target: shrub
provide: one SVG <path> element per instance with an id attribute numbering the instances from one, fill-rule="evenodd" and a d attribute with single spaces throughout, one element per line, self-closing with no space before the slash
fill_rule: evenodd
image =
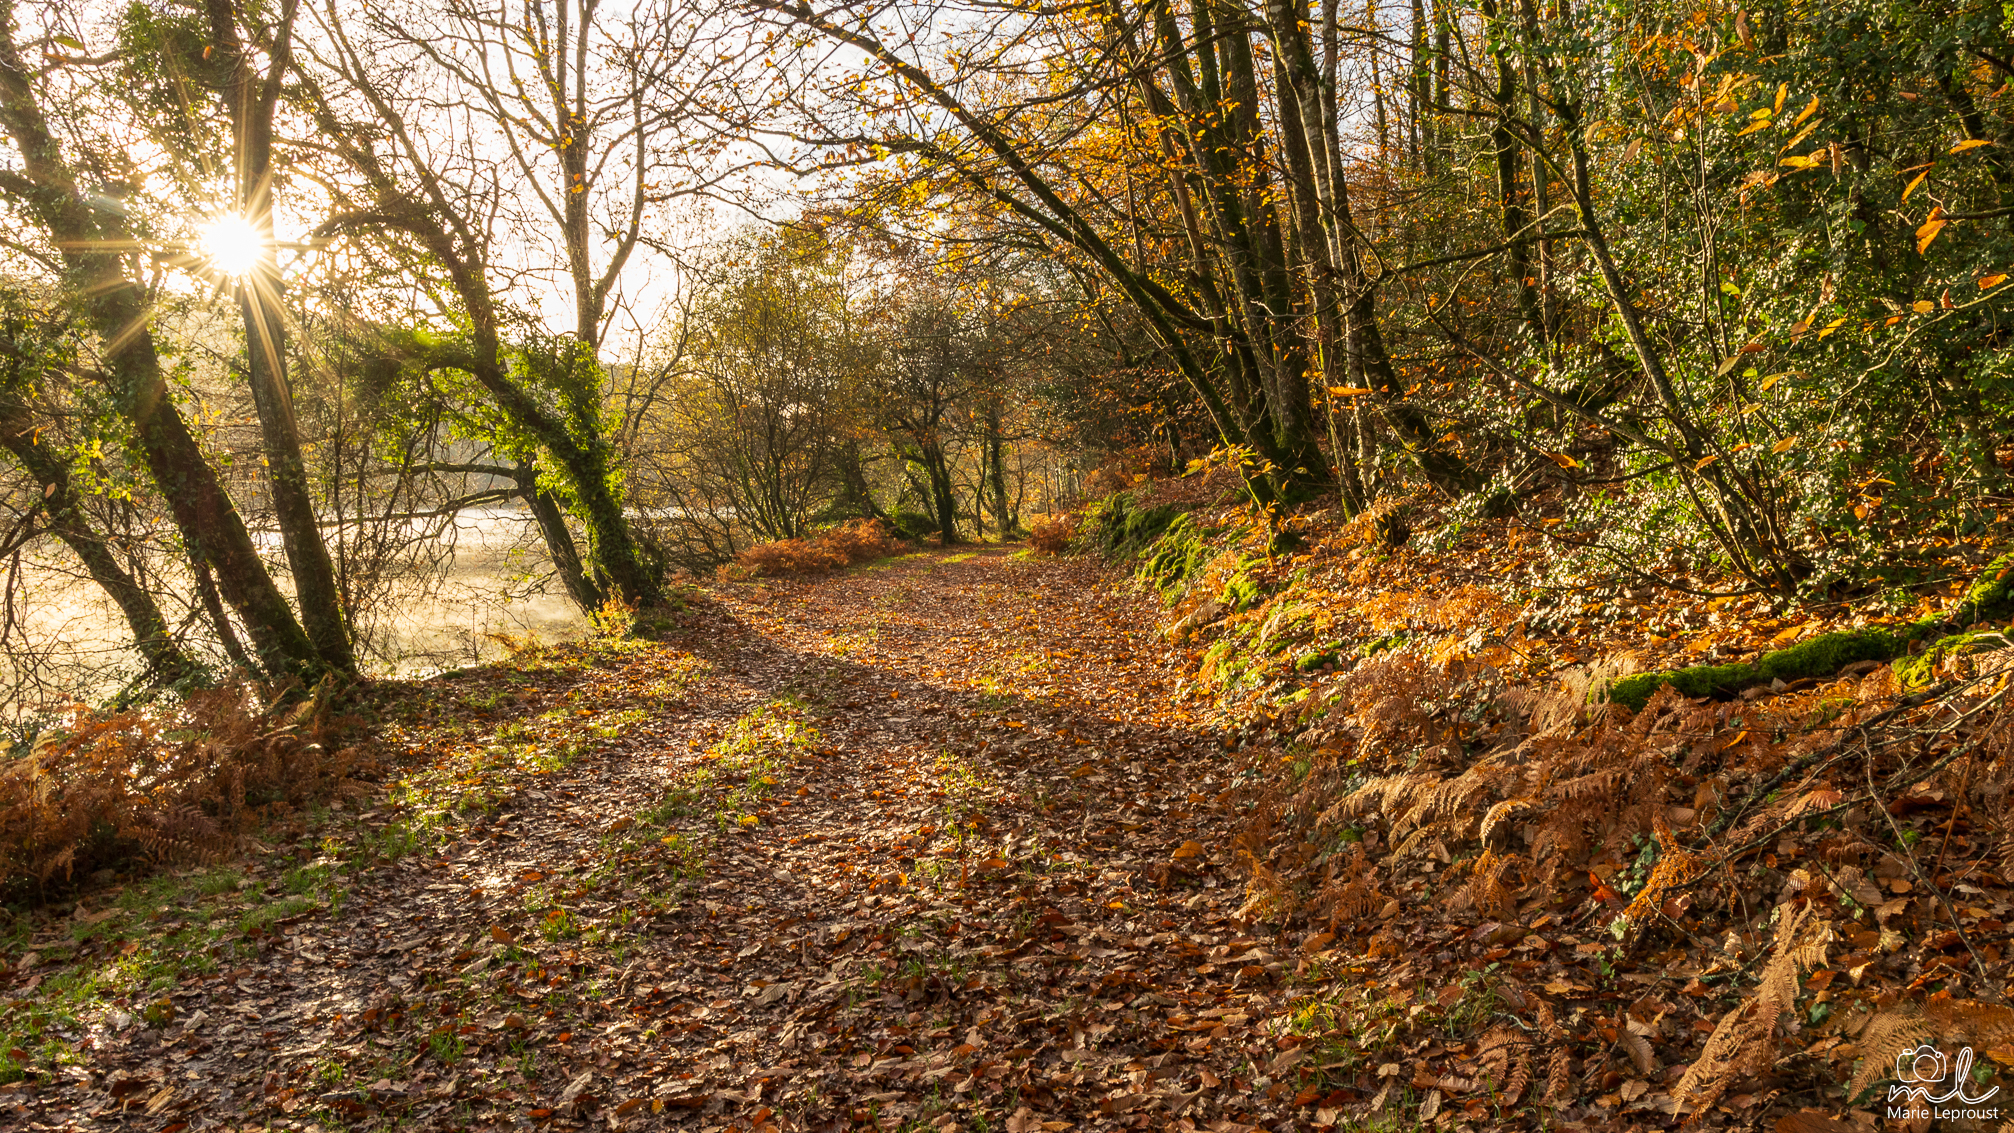
<path id="1" fill-rule="evenodd" d="M 891 554 L 897 547 L 888 526 L 878 520 L 861 518 L 851 520 L 806 538 L 781 540 L 752 547 L 736 556 L 733 566 L 742 577 L 771 577 L 823 573 Z"/>
<path id="2" fill-rule="evenodd" d="M 162 864 L 221 860 L 235 849 L 238 835 L 269 816 L 356 786 L 344 782 L 356 759 L 351 748 L 328 753 L 322 744 L 331 734 L 328 685 L 298 703 L 274 709 L 262 704 L 253 685 L 237 684 L 193 694 L 179 706 L 80 713 L 65 727 L 42 734 L 28 751 L 0 767 L 0 888 L 8 899 L 35 898 L 75 877 L 138 855 Z"/>
<path id="3" fill-rule="evenodd" d="M 1076 536 L 1080 523 L 1080 517 L 1075 513 L 1063 513 L 1043 516 L 1036 520 L 1030 532 L 1030 544 L 1038 554 L 1051 555 L 1060 554 L 1067 549 Z"/>
<path id="4" fill-rule="evenodd" d="M 912 511 L 897 511 L 893 517 L 892 521 L 896 535 L 903 539 L 918 540 L 941 534 L 936 517 L 925 513 Z"/>

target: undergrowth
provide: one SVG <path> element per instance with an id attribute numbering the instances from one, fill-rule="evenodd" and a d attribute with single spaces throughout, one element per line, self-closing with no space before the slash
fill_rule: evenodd
<path id="1" fill-rule="evenodd" d="M 180 703 L 101 711 L 81 708 L 35 738 L 0 770 L 0 897 L 11 903 L 43 900 L 68 891 L 90 874 L 143 862 L 166 865 L 217 864 L 235 853 L 240 835 L 282 814 L 292 814 L 321 799 L 367 789 L 350 777 L 363 759 L 356 747 L 335 747 L 341 730 L 333 708 L 333 686 L 326 684 L 291 702 L 272 703 L 253 685 L 243 682 L 191 694 Z"/>
<path id="2" fill-rule="evenodd" d="M 857 517 L 807 537 L 773 541 L 749 548 L 736 555 L 732 563 L 720 569 L 724 578 L 774 577 L 825 573 L 894 554 L 902 545 L 889 527 L 880 520 Z"/>
<path id="3" fill-rule="evenodd" d="M 1845 1112 L 1877 1095 L 1899 1053 L 1928 1038 L 1945 1048 L 2014 1049 L 2004 921 L 2014 921 L 2005 803 L 2014 787 L 2014 710 L 2009 707 L 2008 559 L 1954 546 L 1952 564 L 1991 563 L 1908 596 L 1794 606 L 1762 595 L 1712 594 L 1560 575 L 1537 523 L 1463 516 L 1455 530 L 1406 541 L 1436 518 L 1427 503 L 1390 499 L 1352 518 L 1313 510 L 1269 518 L 1218 501 L 1174 510 L 1121 497 L 1090 509 L 1079 545 L 1124 563 L 1167 604 L 1163 633 L 1187 651 L 1190 697 L 1204 701 L 1245 752 L 1238 801 L 1251 817 L 1235 848 L 1248 880 L 1241 916 L 1308 939 L 1293 1030 L 1327 1069 L 1302 1092 L 1321 1120 L 1441 1123 L 1458 1097 L 1464 1119 L 1502 1125 L 1674 1113 L 1711 1124 L 1770 1124 L 1757 1102 Z M 2014 1086 L 1989 1059 L 1981 1082 Z"/>
<path id="4" fill-rule="evenodd" d="M 322 910 L 340 909 L 348 887 L 335 862 L 317 858 L 258 872 L 226 866 L 157 875 L 106 896 L 95 910 L 80 905 L 68 922 L 46 922 L 25 914 L 10 918 L 0 939 L 0 952 L 14 969 L 28 974 L 27 994 L 0 1004 L 0 1083 L 19 1081 L 32 1072 L 47 1077 L 55 1068 L 82 1060 L 80 1050 L 97 1028 L 119 1029 L 136 1019 L 163 1030 L 178 1022 L 175 1005 L 166 993 L 193 977 L 211 976 L 272 946 L 292 924 Z"/>
<path id="5" fill-rule="evenodd" d="M 27 978 L 28 996 L 0 1006 L 0 1082 L 53 1074 L 97 1028 L 135 1017 L 161 1027 L 173 1023 L 173 1004 L 156 993 L 273 945 L 298 920 L 341 906 L 352 875 L 432 846 L 498 809 L 508 796 L 619 737 L 649 714 L 683 698 L 708 667 L 688 653 L 610 633 L 584 643 L 550 646 L 526 641 L 494 665 L 429 681 L 385 686 L 352 706 L 376 717 L 371 745 L 328 752 L 341 731 L 327 691 L 268 709 L 244 686 L 192 695 L 185 703 L 109 713 L 78 712 L 5 769 L 1 836 L 16 907 L 0 915 L 0 960 Z M 82 899 L 68 919 L 34 907 L 60 894 Z M 371 806 L 338 822 L 346 803 Z M 392 779 L 388 787 L 349 774 Z"/>

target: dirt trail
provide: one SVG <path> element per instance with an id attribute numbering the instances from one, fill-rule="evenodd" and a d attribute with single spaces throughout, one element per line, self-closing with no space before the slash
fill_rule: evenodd
<path id="1" fill-rule="evenodd" d="M 256 956 L 170 989 L 165 1025 L 117 1010 L 98 1022 L 82 1065 L 1 1098 L 0 1122 L 27 1128 L 689 1128 L 1046 1130 L 1274 1125 L 1297 1099 L 1299 1051 L 1274 1032 L 1295 962 L 1287 944 L 1241 931 L 1226 794 L 1234 771 L 1220 739 L 1174 701 L 1175 659 L 1155 637 L 1147 601 L 1109 590 L 1083 562 L 1022 560 L 994 550 L 916 555 L 821 580 L 726 586 L 661 643 L 637 647 L 584 673 L 544 673 L 530 689 L 588 716 L 642 686 L 657 697 L 619 733 L 505 795 L 496 813 L 449 820 L 446 843 L 352 875 L 338 909 L 308 913 L 255 939 Z"/>

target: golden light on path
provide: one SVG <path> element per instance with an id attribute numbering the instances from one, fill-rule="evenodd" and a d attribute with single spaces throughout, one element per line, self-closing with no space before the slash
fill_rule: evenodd
<path id="1" fill-rule="evenodd" d="M 263 246 L 259 232 L 247 218 L 236 214 L 224 214 L 204 227 L 201 234 L 201 248 L 211 267 L 222 274 L 236 278 L 250 274 L 256 267 L 261 257 Z"/>

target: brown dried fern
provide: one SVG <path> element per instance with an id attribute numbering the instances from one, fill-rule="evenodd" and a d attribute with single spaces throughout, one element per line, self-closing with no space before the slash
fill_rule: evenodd
<path id="1" fill-rule="evenodd" d="M 1466 891 L 1474 907 L 1484 915 L 1500 920 L 1509 918 L 1515 910 L 1515 895 L 1503 879 L 1522 861 L 1521 855 L 1500 856 L 1493 850 L 1486 850 L 1475 862 Z"/>
<path id="2" fill-rule="evenodd" d="M 160 862 L 213 864 L 228 857 L 235 841 L 198 807 L 184 803 L 146 812 L 125 832 L 139 843 L 149 856 Z"/>
<path id="3" fill-rule="evenodd" d="M 1314 904 L 1316 914 L 1327 918 L 1333 932 L 1339 922 L 1358 919 L 1382 908 L 1391 899 L 1377 887 L 1375 867 L 1359 843 L 1344 860 L 1341 868 L 1334 873 L 1317 894 Z"/>
<path id="4" fill-rule="evenodd" d="M 1499 1085 L 1504 1105 L 1515 1106 L 1530 1083 L 1533 1054 L 1542 1046 L 1514 1027 L 1500 1025 L 1486 1032 L 1478 1044 L 1477 1061 Z"/>
<path id="5" fill-rule="evenodd" d="M 177 707 L 117 712 L 78 712 L 64 727 L 39 737 L 30 754 L 0 768 L 0 879 L 24 897 L 106 863 L 136 847 L 160 861 L 215 861 L 232 851 L 237 833 L 276 808 L 293 808 L 330 794 L 354 764 L 355 751 L 325 749 L 331 730 L 329 685 L 275 707 L 256 686 L 237 685 L 195 693 Z"/>
<path id="6" fill-rule="evenodd" d="M 1640 925 L 1658 913 L 1667 894 L 1691 883 L 1712 870 L 1717 862 L 1711 856 L 1695 853 L 1682 846 L 1661 813 L 1654 817 L 1653 828 L 1660 855 L 1643 887 L 1621 915 L 1633 926 Z"/>
<path id="7" fill-rule="evenodd" d="M 1861 1061 L 1847 1089 L 1848 1100 L 1855 1099 L 1871 1086 L 1895 1074 L 1897 1057 L 1930 1039 L 1945 1045 L 1967 1046 L 1984 1051 L 2014 1041 L 2014 1009 L 1973 1000 L 1941 999 L 1937 1000 L 1906 1000 L 1882 1011 L 1869 1020 L 1858 1038 Z"/>
<path id="8" fill-rule="evenodd" d="M 1794 910 L 1786 906 L 1779 908 L 1776 938 L 1770 961 L 1764 966 L 1756 992 L 1724 1016 L 1672 1093 L 1679 1104 L 1690 1104 L 1696 1112 L 1710 1108 L 1734 1082 L 1761 1073 L 1774 1063 L 1779 1019 L 1794 1007 L 1801 972 L 1823 964 L 1833 935 L 1831 923 L 1816 918 L 1810 907 Z"/>
<path id="9" fill-rule="evenodd" d="M 1293 904 L 1291 892 L 1281 880 L 1277 872 L 1259 860 L 1248 850 L 1240 849 L 1240 855 L 1249 873 L 1246 898 L 1235 915 L 1242 920 L 1270 920 L 1291 913 Z"/>

